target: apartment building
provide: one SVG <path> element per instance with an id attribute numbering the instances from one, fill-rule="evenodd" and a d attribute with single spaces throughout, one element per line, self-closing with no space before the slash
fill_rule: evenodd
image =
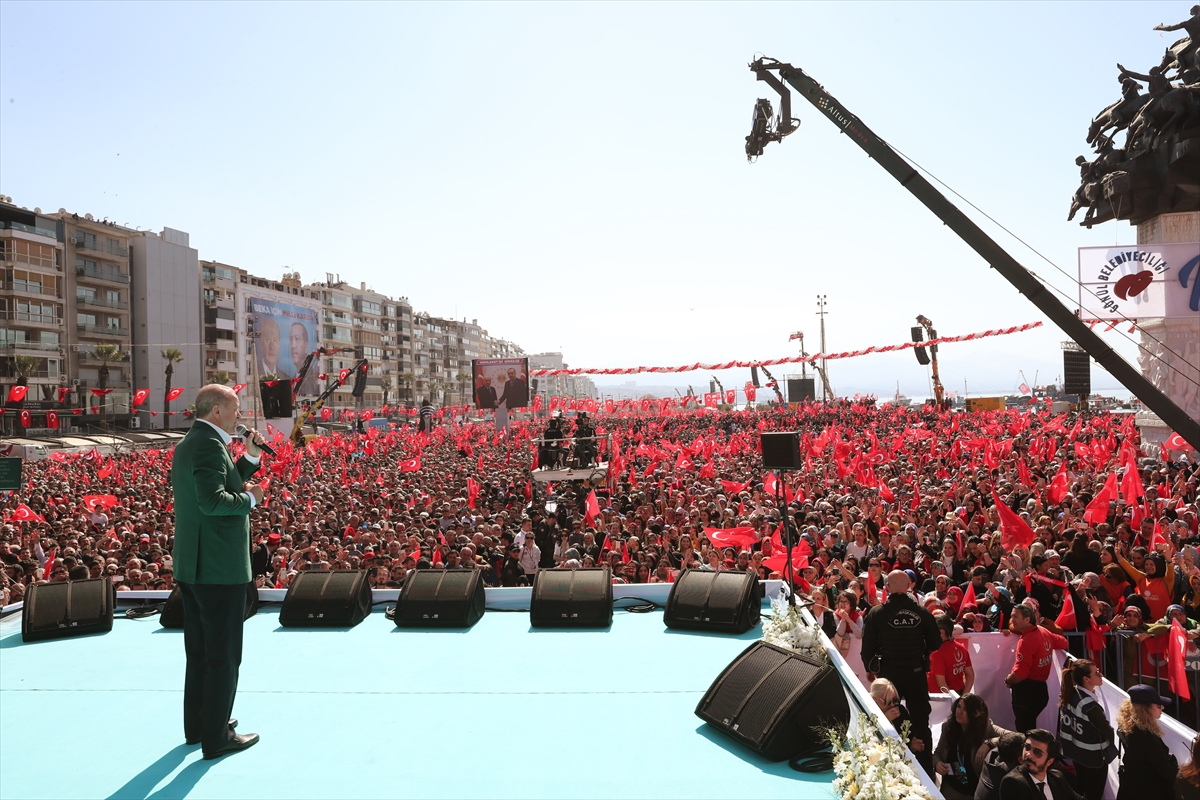
<path id="1" fill-rule="evenodd" d="M 237 292 L 240 281 L 246 275 L 245 271 L 233 266 L 214 261 L 200 260 L 199 265 L 202 299 L 202 317 L 204 352 L 204 383 L 242 383 L 249 370 L 239 369 L 246 359 L 241 357 Z"/>
<path id="2" fill-rule="evenodd" d="M 150 389 L 150 397 L 138 410 L 131 423 L 149 428 L 187 427 L 182 423 L 173 425 L 164 405 L 167 387 L 167 361 L 162 354 L 177 350 L 184 360 L 171 363 L 170 387 L 184 390 L 170 405 L 170 410 L 177 413 L 195 401 L 196 392 L 206 381 L 206 344 L 202 336 L 202 300 L 201 277 L 197 250 L 191 247 L 189 233 L 164 227 L 160 233 L 144 231 L 130 238 L 130 252 L 133 385 L 135 389 Z"/>
<path id="3" fill-rule="evenodd" d="M 58 235 L 58 221 L 36 209 L 30 211 L 16 207 L 0 197 L 0 264 L 4 271 L 0 294 L 0 389 L 6 398 L 10 388 L 23 376 L 29 388 L 23 407 L 31 409 L 57 408 L 58 389 L 67 380 L 66 361 L 67 333 L 64 321 L 64 293 L 69 290 L 63 266 L 64 246 Z M 13 430 L 15 417 L 8 413 L 0 423 L 6 433 Z M 44 424 L 44 416 L 33 421 L 34 429 Z"/>
<path id="4" fill-rule="evenodd" d="M 533 380 L 538 380 L 537 393 L 547 397 L 554 396 L 577 398 L 598 398 L 598 393 L 594 383 L 589 377 L 581 375 L 555 375 L 531 379 L 531 389 Z M 547 352 L 528 355 L 530 369 L 566 369 L 570 366 L 565 361 L 561 352 Z"/>

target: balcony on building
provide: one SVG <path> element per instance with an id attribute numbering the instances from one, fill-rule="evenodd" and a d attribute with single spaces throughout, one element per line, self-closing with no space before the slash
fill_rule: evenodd
<path id="1" fill-rule="evenodd" d="M 78 332 L 94 335 L 110 337 L 127 338 L 129 335 L 129 329 L 127 328 L 104 325 L 83 323 L 77 323 L 76 328 Z"/>
<path id="2" fill-rule="evenodd" d="M 79 249 L 121 257 L 128 257 L 128 248 L 111 241 L 103 240 L 98 236 L 78 231 L 72 239 L 72 243 Z"/>
<path id="3" fill-rule="evenodd" d="M 76 264 L 76 276 L 101 281 L 123 284 L 130 284 L 130 276 L 117 270 L 105 268 L 89 264 Z"/>

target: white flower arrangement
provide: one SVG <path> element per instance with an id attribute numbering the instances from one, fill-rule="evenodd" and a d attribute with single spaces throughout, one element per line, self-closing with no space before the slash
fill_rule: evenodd
<path id="1" fill-rule="evenodd" d="M 874 719 L 865 714 L 860 714 L 853 732 L 829 731 L 829 737 L 835 753 L 834 765 L 835 777 L 832 785 L 840 800 L 933 800 L 906 760 L 904 745 L 897 738 L 881 735 Z"/>
<path id="2" fill-rule="evenodd" d="M 827 654 L 820 640 L 820 628 L 806 623 L 798 606 L 788 605 L 787 590 L 784 586 L 778 597 L 771 602 L 773 615 L 764 620 L 762 628 L 762 637 L 765 642 L 784 648 L 821 661 L 827 661 Z"/>

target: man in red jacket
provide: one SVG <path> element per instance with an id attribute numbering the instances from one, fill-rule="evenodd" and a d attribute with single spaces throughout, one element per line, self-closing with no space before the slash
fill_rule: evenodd
<path id="1" fill-rule="evenodd" d="M 1065 637 L 1045 630 L 1036 624 L 1036 612 L 1025 605 L 1016 605 L 1012 613 L 1012 627 L 1020 636 L 1016 649 L 1016 657 L 1013 669 L 1004 681 L 1012 691 L 1012 702 L 1017 732 L 1024 732 L 1037 728 L 1037 718 L 1049 701 L 1047 682 L 1052 666 L 1052 653 L 1055 649 L 1066 650 L 1068 645 Z"/>

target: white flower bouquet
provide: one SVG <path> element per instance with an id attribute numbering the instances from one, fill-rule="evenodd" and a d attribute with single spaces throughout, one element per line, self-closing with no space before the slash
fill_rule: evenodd
<path id="1" fill-rule="evenodd" d="M 882 735 L 873 719 L 865 714 L 860 714 L 853 731 L 829 730 L 829 737 L 835 753 L 834 765 L 835 777 L 832 785 L 838 797 L 844 800 L 931 800 L 931 796 L 910 766 L 906 758 L 904 745 L 896 738 Z"/>
<path id="2" fill-rule="evenodd" d="M 764 620 L 762 627 L 762 637 L 765 642 L 823 661 L 827 661 L 827 654 L 820 641 L 820 629 L 806 622 L 799 607 L 790 605 L 787 596 L 787 590 L 784 586 L 778 597 L 771 602 L 772 615 Z"/>

